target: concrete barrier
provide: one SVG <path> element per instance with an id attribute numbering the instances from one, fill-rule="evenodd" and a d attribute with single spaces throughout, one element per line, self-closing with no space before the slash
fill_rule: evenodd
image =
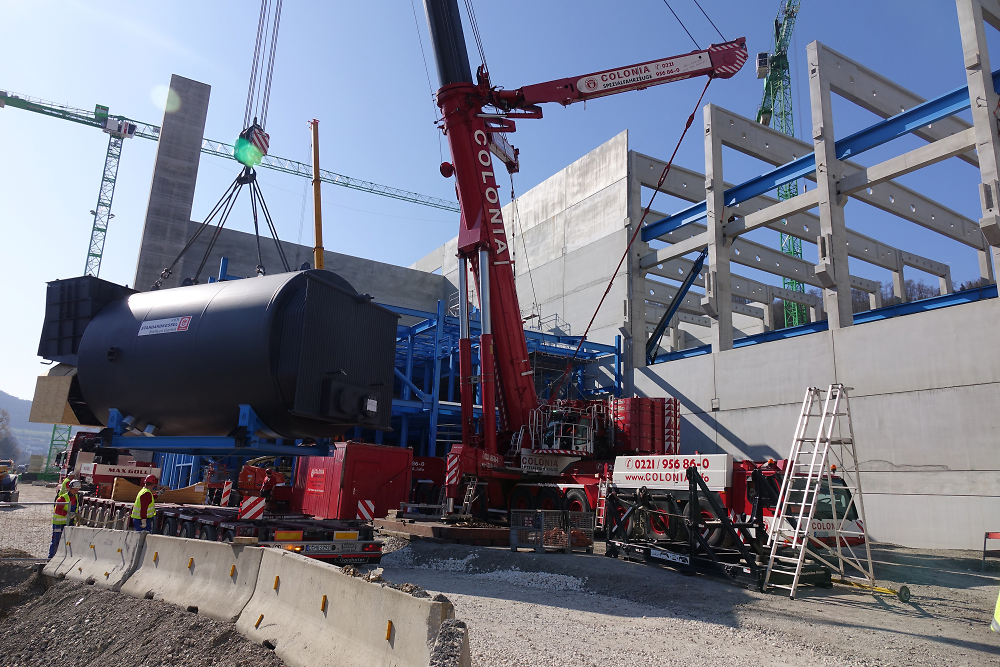
<path id="1" fill-rule="evenodd" d="M 102 588 L 118 591 L 139 565 L 139 561 L 146 534 L 140 533 L 72 526 L 64 529 L 56 553 L 43 568 L 43 574 L 52 577 L 90 583 Z"/>
<path id="2" fill-rule="evenodd" d="M 413 595 L 382 585 L 344 574 L 337 567 L 292 553 L 265 548 L 261 561 L 257 585 L 253 595 L 237 621 L 237 629 L 247 638 L 273 648 L 289 667 L 371 667 L 377 665 L 424 667 L 430 664 L 432 652 L 444 622 L 455 617 L 451 603 Z"/>
<path id="3" fill-rule="evenodd" d="M 160 600 L 189 609 L 196 607 L 198 613 L 223 621 L 235 621 L 252 596 L 257 583 L 263 549 L 232 544 L 154 535 L 148 535 L 143 546 L 139 566 L 121 588 L 122 592 L 135 597 Z"/>

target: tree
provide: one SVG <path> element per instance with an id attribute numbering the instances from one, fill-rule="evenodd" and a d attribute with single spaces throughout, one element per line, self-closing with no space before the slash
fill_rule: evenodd
<path id="1" fill-rule="evenodd" d="M 976 289 L 992 285 L 992 282 L 988 279 L 984 278 L 980 278 L 972 281 L 967 281 L 960 284 L 957 291 L 962 291 L 972 289 Z"/>
<path id="2" fill-rule="evenodd" d="M 12 459 L 16 462 L 20 461 L 26 458 L 24 453 L 21 449 L 10 427 L 10 416 L 7 410 L 0 408 L 0 459 Z"/>

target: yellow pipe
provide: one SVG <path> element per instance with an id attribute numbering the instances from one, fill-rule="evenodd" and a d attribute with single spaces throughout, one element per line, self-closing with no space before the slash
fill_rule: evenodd
<path id="1" fill-rule="evenodd" d="M 314 119 L 309 124 L 311 129 L 312 143 L 312 156 L 314 207 L 314 220 L 315 246 L 313 251 L 314 259 L 314 268 L 324 269 L 324 252 L 322 236 L 321 189 L 319 158 L 319 151 L 318 120 Z"/>

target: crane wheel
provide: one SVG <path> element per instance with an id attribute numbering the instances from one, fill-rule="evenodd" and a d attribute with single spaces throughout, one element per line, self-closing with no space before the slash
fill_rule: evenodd
<path id="1" fill-rule="evenodd" d="M 565 495 L 565 501 L 567 510 L 573 512 L 591 512 L 592 508 L 588 499 L 586 492 L 581 489 L 569 489 Z"/>

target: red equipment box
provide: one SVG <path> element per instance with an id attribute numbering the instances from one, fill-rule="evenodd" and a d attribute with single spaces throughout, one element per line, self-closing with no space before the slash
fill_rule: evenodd
<path id="1" fill-rule="evenodd" d="M 657 455 L 678 453 L 680 441 L 679 418 L 679 401 L 675 398 L 660 398 L 638 397 L 612 400 L 611 405 L 612 414 L 618 434 L 615 445 L 615 453 L 620 455 L 628 453 Z"/>
<path id="2" fill-rule="evenodd" d="M 319 519 L 356 519 L 369 520 L 386 516 L 391 509 L 399 510 L 400 503 L 408 501 L 411 481 L 412 449 L 406 448 L 348 442 L 336 444 L 336 453 L 329 457 L 301 457 L 297 464 L 292 500 L 292 510 L 313 516 Z"/>

